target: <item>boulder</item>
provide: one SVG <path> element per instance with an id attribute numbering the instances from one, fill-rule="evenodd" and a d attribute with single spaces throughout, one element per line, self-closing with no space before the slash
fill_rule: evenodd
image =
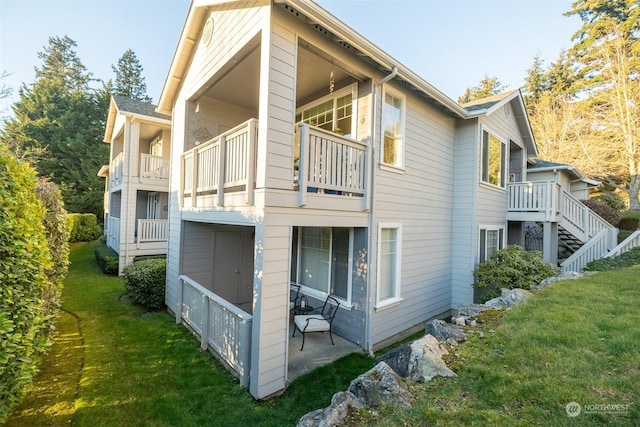
<path id="1" fill-rule="evenodd" d="M 427 323 L 425 329 L 425 334 L 431 335 L 439 340 L 444 341 L 454 340 L 459 343 L 459 342 L 463 342 L 466 340 L 466 336 L 462 330 L 458 325 L 450 324 L 444 321 L 439 319 L 435 319 Z"/>
<path id="2" fill-rule="evenodd" d="M 313 411 L 303 416 L 297 423 L 296 427 L 332 427 L 342 425 L 350 407 L 359 408 L 364 407 L 363 402 L 352 393 L 343 391 L 333 395 L 331 405 L 325 408 Z"/>
<path id="3" fill-rule="evenodd" d="M 477 316 L 481 313 L 487 310 L 493 309 L 495 307 L 491 307 L 484 304 L 472 304 L 468 305 L 460 306 L 458 310 L 459 311 L 459 315 L 468 318 L 472 318 Z"/>
<path id="4" fill-rule="evenodd" d="M 405 344 L 378 358 L 377 361 L 382 362 L 388 365 L 399 375 L 410 380 L 422 383 L 429 381 L 435 376 L 454 377 L 457 375 L 448 368 L 442 359 L 442 355 L 449 354 L 445 347 L 433 335 L 424 335 L 426 336 L 409 344 Z"/>
<path id="5" fill-rule="evenodd" d="M 513 289 L 504 289 L 504 287 L 501 291 L 501 296 L 490 300 L 484 303 L 487 307 L 498 308 L 511 307 L 515 305 L 519 304 L 525 301 L 532 296 L 532 293 L 526 290 L 520 289 L 519 288 Z"/>
<path id="6" fill-rule="evenodd" d="M 407 386 L 396 372 L 386 363 L 381 361 L 374 368 L 359 376 L 351 382 L 348 390 L 367 406 L 376 408 L 385 405 L 399 406 L 405 408 L 410 408 L 414 398 Z"/>

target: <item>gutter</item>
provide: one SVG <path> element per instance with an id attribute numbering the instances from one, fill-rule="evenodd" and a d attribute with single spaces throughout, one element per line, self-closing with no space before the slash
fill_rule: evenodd
<path id="1" fill-rule="evenodd" d="M 376 165 L 375 149 L 377 144 L 376 138 L 377 118 L 377 96 L 378 88 L 394 78 L 398 73 L 397 67 L 393 66 L 391 73 L 372 85 L 371 120 L 371 129 L 370 148 L 371 152 L 370 173 L 370 183 L 369 192 L 370 196 L 369 211 L 369 222 L 368 227 L 369 233 L 367 241 L 368 262 L 367 287 L 367 291 L 365 325 L 365 344 L 370 356 L 373 356 L 373 346 L 371 342 L 371 321 L 370 319 L 373 305 L 372 300 L 371 271 L 373 271 L 371 263 L 371 259 L 373 248 L 374 212 L 374 204 Z"/>

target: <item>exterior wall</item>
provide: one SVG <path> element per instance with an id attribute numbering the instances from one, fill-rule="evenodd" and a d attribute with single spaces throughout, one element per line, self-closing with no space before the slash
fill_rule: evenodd
<path id="1" fill-rule="evenodd" d="M 477 240 L 476 221 L 477 213 L 475 209 L 477 197 L 477 184 L 479 173 L 479 163 L 477 159 L 480 151 L 479 138 L 478 121 L 474 119 L 466 121 L 458 120 L 456 130 L 455 161 L 455 174 L 452 187 L 453 209 L 451 236 L 452 243 L 450 257 L 452 259 L 451 308 L 456 309 L 461 305 L 466 304 L 473 300 L 473 272 L 477 258 Z"/>
<path id="2" fill-rule="evenodd" d="M 455 137 L 454 120 L 450 117 L 404 91 L 406 98 L 406 112 L 404 164 L 404 172 L 389 171 L 378 166 L 380 158 L 376 153 L 373 219 L 369 285 L 372 292 L 372 308 L 376 301 L 375 293 L 377 278 L 376 272 L 378 243 L 378 223 L 402 223 L 401 296 L 402 300 L 399 304 L 371 311 L 371 346 L 381 341 L 446 311 L 450 308 L 451 257 L 451 234 L 453 206 L 451 195 L 451 184 L 454 178 L 454 143 Z M 380 138 L 376 138 L 376 152 L 381 153 Z"/>

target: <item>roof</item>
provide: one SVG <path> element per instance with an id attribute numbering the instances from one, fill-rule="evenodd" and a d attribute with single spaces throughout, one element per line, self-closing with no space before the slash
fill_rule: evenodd
<path id="1" fill-rule="evenodd" d="M 488 110 L 492 107 L 504 100 L 513 96 L 515 92 L 518 92 L 517 88 L 516 90 L 506 92 L 483 98 L 476 100 L 471 101 L 467 103 L 463 103 L 460 105 L 469 112 L 475 112 L 483 110 Z"/>
<path id="2" fill-rule="evenodd" d="M 575 179 L 583 181 L 589 185 L 594 186 L 598 186 L 602 183 L 596 180 L 590 179 L 585 177 L 581 171 L 577 167 L 567 164 L 560 163 L 539 159 L 534 159 L 530 164 L 528 168 L 529 173 L 541 172 L 559 170 L 566 170 L 569 174 L 573 175 Z"/>
<path id="3" fill-rule="evenodd" d="M 110 143 L 115 124 L 116 116 L 122 114 L 133 117 L 159 123 L 166 125 L 170 125 L 171 121 L 171 117 L 165 114 L 159 113 L 156 105 L 128 98 L 118 95 L 112 95 L 111 97 L 103 141 Z"/>
<path id="4" fill-rule="evenodd" d="M 395 66 L 398 71 L 393 80 L 404 85 L 412 91 L 455 117 L 466 118 L 466 111 L 458 103 L 447 96 L 361 35 L 311 0 L 276 0 L 272 4 L 291 8 L 307 17 L 306 22 L 315 27 L 321 27 L 342 45 L 346 45 L 362 59 L 370 63 L 384 75 L 389 75 Z M 194 0 L 191 5 L 158 103 L 158 110 L 167 113 L 171 112 L 173 101 L 184 79 L 185 74 L 190 63 L 190 57 L 194 52 L 197 45 L 194 41 L 198 39 L 199 34 L 210 9 L 217 8 L 228 8 L 230 3 L 236 3 L 240 9 L 246 1 L 217 0 Z"/>
<path id="5" fill-rule="evenodd" d="M 169 120 L 172 118 L 168 115 L 157 112 L 157 106 L 151 103 L 144 102 L 128 98 L 118 95 L 111 95 L 114 101 L 118 110 L 122 113 L 129 113 L 135 115 L 154 117 Z"/>

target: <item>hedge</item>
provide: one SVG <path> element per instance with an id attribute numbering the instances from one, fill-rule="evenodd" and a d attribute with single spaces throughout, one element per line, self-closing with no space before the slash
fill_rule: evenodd
<path id="1" fill-rule="evenodd" d="M 119 257 L 117 253 L 106 245 L 106 239 L 103 235 L 98 241 L 94 249 L 94 254 L 98 265 L 101 270 L 104 274 L 117 274 L 119 265 Z"/>
<path id="2" fill-rule="evenodd" d="M 69 238 L 69 242 L 86 241 L 92 241 L 98 239 L 102 234 L 102 229 L 98 223 L 96 215 L 91 213 L 72 213 L 67 215 L 67 223 L 70 234 Z"/>
<path id="3" fill-rule="evenodd" d="M 131 264 L 124 268 L 123 275 L 125 286 L 125 292 L 132 302 L 139 304 L 151 309 L 158 309 L 163 307 L 165 303 L 166 262 L 164 258 L 151 258 L 138 261 Z"/>
<path id="4" fill-rule="evenodd" d="M 43 295 L 48 285 L 47 269 L 52 268 L 43 222 L 44 216 L 44 209 L 35 192 L 35 172 L 31 167 L 9 155 L 4 147 L 0 145 L 0 338 L 0 411 L 0 425 L 5 422 L 11 410 L 19 401 L 26 391 L 38 369 L 40 360 L 39 356 L 48 346 L 47 334 L 51 319 L 44 314 L 44 304 Z"/>

